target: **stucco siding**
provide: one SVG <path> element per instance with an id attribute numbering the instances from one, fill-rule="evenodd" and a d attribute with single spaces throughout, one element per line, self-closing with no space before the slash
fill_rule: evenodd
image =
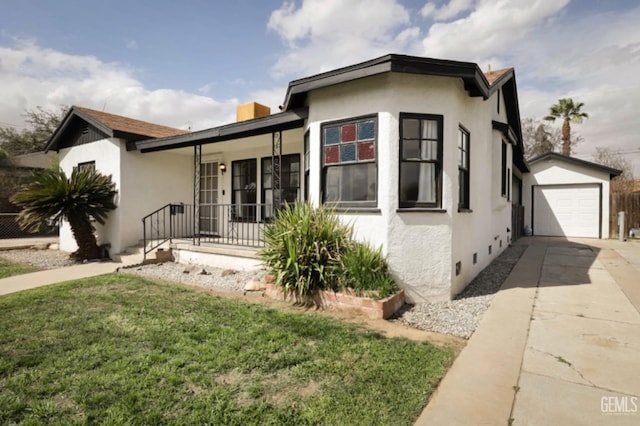
<path id="1" fill-rule="evenodd" d="M 112 242 L 112 253 L 118 253 L 130 246 L 135 246 L 143 237 L 142 218 L 153 211 L 169 203 L 186 203 L 191 204 L 193 200 L 193 157 L 175 154 L 170 151 L 144 154 L 137 151 L 126 151 L 123 143 L 123 148 L 120 153 L 120 160 L 122 167 L 121 176 L 120 213 L 123 219 L 120 225 L 120 241 L 116 244 Z"/>
<path id="2" fill-rule="evenodd" d="M 450 154 L 451 163 L 447 163 L 455 183 L 452 207 L 453 216 L 451 284 L 450 297 L 454 297 L 466 287 L 472 279 L 508 246 L 510 235 L 506 229 L 510 227 L 511 215 L 511 203 L 506 197 L 501 195 L 502 173 L 502 139 L 498 132 L 493 131 L 491 121 L 496 116 L 496 95 L 485 102 L 480 98 L 470 98 L 458 91 L 456 113 L 454 122 L 450 131 L 455 132 L 450 144 L 454 151 Z M 469 132 L 470 144 L 470 211 L 458 212 L 458 160 L 457 141 L 458 125 L 462 126 Z M 511 159 L 511 146 L 507 144 L 507 168 L 512 170 Z M 460 267 L 458 272 L 456 268 L 459 261 Z"/>
<path id="3" fill-rule="evenodd" d="M 108 243 L 112 244 L 111 253 L 115 253 L 114 248 L 120 247 L 121 235 L 120 228 L 122 219 L 121 198 L 122 183 L 120 173 L 121 169 L 120 156 L 120 151 L 125 144 L 118 139 L 112 138 L 60 150 L 60 166 L 69 177 L 74 168 L 80 163 L 95 161 L 96 170 L 106 175 L 111 175 L 118 191 L 116 199 L 117 208 L 109 213 L 106 224 L 102 226 L 96 222 L 96 235 L 99 244 Z M 60 227 L 60 250 L 70 252 L 77 250 L 77 246 L 68 223 L 64 221 Z"/>
<path id="4" fill-rule="evenodd" d="M 375 245 L 382 245 L 394 274 L 412 301 L 449 299 L 460 291 L 508 245 L 508 228 L 511 216 L 510 202 L 500 195 L 500 161 L 501 138 L 492 129 L 491 120 L 497 118 L 506 119 L 503 112 L 497 114 L 495 97 L 486 102 L 479 98 L 470 98 L 459 79 L 405 74 L 387 74 L 310 92 L 309 97 L 309 117 L 308 128 L 310 132 L 312 169 L 311 180 L 311 198 L 316 202 L 321 199 L 321 126 L 323 122 L 375 114 L 378 120 L 377 160 L 378 174 L 377 212 L 342 214 L 343 219 L 354 224 L 356 237 Z M 398 211 L 399 164 L 399 119 L 401 112 L 443 115 L 442 211 Z M 458 129 L 461 124 L 469 131 L 471 138 L 471 206 L 473 213 L 458 213 Z M 460 275 L 455 276 L 455 264 L 458 260 L 463 263 Z M 474 252 L 478 254 L 476 264 L 472 261 Z M 491 255 L 487 254 L 489 245 L 493 246 Z"/>

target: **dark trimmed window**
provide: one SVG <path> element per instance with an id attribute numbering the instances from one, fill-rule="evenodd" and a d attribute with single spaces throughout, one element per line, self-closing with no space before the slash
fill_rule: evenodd
<path id="1" fill-rule="evenodd" d="M 441 207 L 442 152 L 443 139 L 442 135 L 443 117 L 439 115 L 431 115 L 400 113 L 400 166 L 399 203 L 400 207 L 418 207 L 437 208 Z"/>
<path id="2" fill-rule="evenodd" d="M 86 162 L 78 163 L 77 167 L 76 167 L 79 172 L 81 172 L 85 170 L 95 170 L 95 161 L 90 161 Z"/>
<path id="3" fill-rule="evenodd" d="M 232 205 L 234 203 L 233 220 L 248 222 L 256 221 L 256 192 L 257 163 L 256 159 L 247 159 L 247 160 L 232 161 Z"/>
<path id="4" fill-rule="evenodd" d="M 470 147 L 469 140 L 470 142 L 469 132 L 462 127 L 459 127 L 458 138 L 458 155 L 459 185 L 459 197 L 458 210 L 466 210 L 470 209 Z"/>
<path id="5" fill-rule="evenodd" d="M 369 116 L 350 120 L 325 124 L 322 127 L 323 187 L 323 202 L 334 204 L 340 207 L 375 207 L 377 192 L 377 165 L 376 158 L 377 116 Z"/>
<path id="6" fill-rule="evenodd" d="M 304 162 L 303 160 L 304 166 L 304 192 L 303 196 L 305 201 L 309 200 L 309 187 L 310 165 L 310 149 L 309 130 L 304 135 Z"/>
<path id="7" fill-rule="evenodd" d="M 507 144 L 503 139 L 502 143 L 501 158 L 501 195 L 506 198 L 508 193 L 507 182 Z"/>
<path id="8" fill-rule="evenodd" d="M 281 155 L 282 163 L 280 169 L 281 202 L 295 203 L 299 198 L 300 186 L 300 154 Z M 273 182 L 273 178 L 272 157 L 264 157 L 261 164 L 262 180 L 262 203 L 268 206 L 274 205 Z"/>

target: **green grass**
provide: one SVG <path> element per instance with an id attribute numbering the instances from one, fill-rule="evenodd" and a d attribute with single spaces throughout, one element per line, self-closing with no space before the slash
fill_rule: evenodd
<path id="1" fill-rule="evenodd" d="M 395 424 L 411 424 L 417 417 L 453 359 L 453 351 L 403 339 L 388 339 L 377 333 L 319 315 L 285 312 L 258 305 L 214 297 L 183 287 L 159 283 L 128 275 L 114 274 L 0 297 L 0 424 L 219 424 L 232 425 L 261 424 Z"/>
<path id="2" fill-rule="evenodd" d="M 15 264 L 7 261 L 1 257 L 1 251 L 0 254 L 0 279 L 9 277 L 28 273 L 38 271 L 39 269 L 31 266 Z"/>

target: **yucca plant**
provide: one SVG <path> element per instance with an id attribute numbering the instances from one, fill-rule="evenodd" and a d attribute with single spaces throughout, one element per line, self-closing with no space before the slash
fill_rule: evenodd
<path id="1" fill-rule="evenodd" d="M 338 217 L 327 207 L 314 208 L 308 203 L 297 203 L 292 205 L 286 204 L 277 212 L 272 223 L 267 226 L 264 233 L 265 246 L 260 252 L 261 258 L 276 278 L 276 284 L 282 287 L 286 294 L 293 294 L 297 300 L 310 305 L 320 290 L 338 290 L 339 259 L 350 243 L 352 228 L 341 223 Z"/>
<path id="2" fill-rule="evenodd" d="M 354 289 L 356 294 L 360 296 L 365 295 L 377 299 L 385 298 L 394 294 L 400 290 L 390 273 L 387 262 L 382 253 L 382 248 L 375 249 L 366 244 L 358 242 L 353 242 L 341 256 L 340 261 L 340 283 L 341 287 Z"/>
<path id="3" fill-rule="evenodd" d="M 13 203 L 23 208 L 18 217 L 18 221 L 22 229 L 32 231 L 37 231 L 46 227 L 49 221 L 57 221 L 64 219 L 68 221 L 79 249 L 71 255 L 79 260 L 101 258 L 101 250 L 98 245 L 94 233 L 95 229 L 91 222 L 92 218 L 101 224 L 105 223 L 108 213 L 116 208 L 115 199 L 117 192 L 110 176 L 103 175 L 91 168 L 82 170 L 74 169 L 69 179 L 61 168 L 37 170 L 31 178 L 11 199 Z"/>

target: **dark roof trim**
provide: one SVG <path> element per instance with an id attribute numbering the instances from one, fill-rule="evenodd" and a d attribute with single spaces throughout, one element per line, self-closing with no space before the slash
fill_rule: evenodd
<path id="1" fill-rule="evenodd" d="M 496 121 L 492 119 L 492 126 L 494 130 L 499 130 L 504 136 L 504 137 L 508 139 L 510 143 L 516 145 L 518 140 L 518 138 L 515 132 L 509 124 Z"/>
<path id="2" fill-rule="evenodd" d="M 127 150 L 139 150 L 143 152 L 148 152 L 180 148 L 204 144 L 226 141 L 291 129 L 302 127 L 308 115 L 308 108 L 304 107 L 250 120 L 228 124 L 182 135 L 127 143 Z"/>
<path id="3" fill-rule="evenodd" d="M 471 96 L 482 96 L 485 100 L 511 76 L 513 72 L 508 72 L 499 78 L 500 83 L 490 85 L 479 67 L 474 63 L 418 57 L 394 54 L 390 54 L 375 59 L 290 82 L 285 97 L 284 110 L 304 106 L 306 95 L 309 91 L 387 72 L 397 72 L 463 78 L 465 88 Z"/>
<path id="4" fill-rule="evenodd" d="M 104 133 L 109 137 L 114 137 L 113 129 L 105 125 L 79 109 L 72 107 L 67 113 L 61 122 L 47 142 L 44 149 L 45 153 L 51 150 L 57 151 L 62 141 L 62 137 L 71 124 L 74 117 L 78 117 L 88 123 L 95 127 Z"/>
<path id="5" fill-rule="evenodd" d="M 604 172 L 609 173 L 611 179 L 619 175 L 623 172 L 617 169 L 611 168 L 606 166 L 572 157 L 567 156 L 552 152 L 550 152 L 537 157 L 529 161 L 529 164 L 532 165 L 549 160 L 557 160 L 566 162 L 589 168 L 595 169 Z"/>

